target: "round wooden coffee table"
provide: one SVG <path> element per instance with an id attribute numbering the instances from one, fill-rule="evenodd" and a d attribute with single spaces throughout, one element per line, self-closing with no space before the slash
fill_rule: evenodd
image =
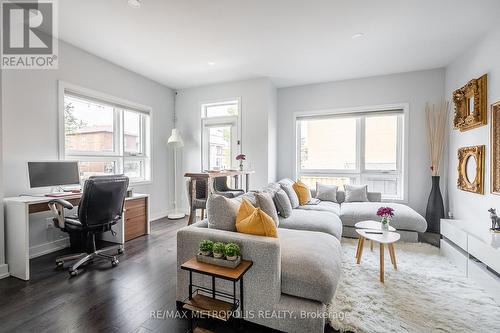
<path id="1" fill-rule="evenodd" d="M 358 229 L 370 229 L 381 230 L 382 224 L 381 226 L 381 222 L 376 221 L 372 220 L 365 220 L 367 221 L 362 221 L 355 224 L 355 228 Z M 396 229 L 394 227 L 390 226 L 389 227 L 389 231 L 396 231 Z"/>
<path id="2" fill-rule="evenodd" d="M 397 270 L 396 258 L 394 244 L 396 242 L 400 239 L 400 234 L 392 231 L 384 231 L 372 229 L 355 229 L 359 236 L 357 250 L 356 254 L 357 264 L 360 264 L 363 251 L 363 247 L 365 239 L 375 242 L 379 243 L 380 249 L 380 281 L 384 284 L 384 247 L 387 243 L 387 245 L 392 263 L 395 270 Z"/>
<path id="3" fill-rule="evenodd" d="M 381 222 L 376 221 L 372 220 L 365 220 L 367 221 L 362 221 L 355 224 L 355 228 L 358 229 L 368 229 L 381 230 L 382 226 Z M 389 231 L 396 231 L 395 227 L 389 226 Z M 370 248 L 372 252 L 373 250 L 373 241 L 370 241 Z"/>

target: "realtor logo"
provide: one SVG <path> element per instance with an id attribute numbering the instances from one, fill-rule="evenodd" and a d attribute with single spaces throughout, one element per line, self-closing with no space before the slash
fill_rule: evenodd
<path id="1" fill-rule="evenodd" d="M 56 69 L 58 64 L 57 49 L 58 44 L 56 24 L 55 5 L 52 1 L 2 1 L 1 6 L 2 28 L 1 38 L 2 54 L 1 65 L 2 69 Z"/>

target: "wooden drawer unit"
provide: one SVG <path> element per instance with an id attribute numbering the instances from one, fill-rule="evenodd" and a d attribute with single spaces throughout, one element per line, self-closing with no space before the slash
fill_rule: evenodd
<path id="1" fill-rule="evenodd" d="M 124 215 L 125 241 L 147 234 L 147 209 L 146 198 L 140 198 L 136 199 L 132 199 L 125 201 Z"/>

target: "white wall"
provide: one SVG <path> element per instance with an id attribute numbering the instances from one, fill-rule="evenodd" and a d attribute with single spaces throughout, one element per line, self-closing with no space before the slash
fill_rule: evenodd
<path id="1" fill-rule="evenodd" d="M 437 103 L 444 97 L 444 69 L 423 71 L 376 77 L 301 86 L 288 88 L 278 89 L 278 178 L 289 177 L 295 177 L 295 159 L 294 142 L 295 130 L 293 126 L 294 113 L 301 111 L 310 111 L 402 103 L 409 103 L 409 195 L 408 199 L 409 205 L 420 213 L 424 215 L 430 189 L 431 181 L 429 169 L 430 164 L 428 154 L 424 108 L 426 102 Z"/>
<path id="2" fill-rule="evenodd" d="M 449 193 L 449 209 L 457 219 L 464 219 L 488 228 L 490 224 L 488 209 L 493 207 L 500 211 L 500 196 L 491 194 L 490 181 L 490 151 L 491 147 L 490 138 L 490 105 L 500 100 L 500 26 L 498 26 L 480 41 L 476 45 L 472 45 L 469 50 L 454 61 L 446 69 L 446 97 L 451 100 L 452 92 L 461 87 L 470 80 L 486 73 L 488 74 L 488 125 L 464 132 L 454 130 L 450 134 L 448 193 Z M 458 175 L 457 167 L 458 163 L 457 152 L 459 148 L 473 145 L 486 145 L 485 174 L 485 195 L 481 195 L 458 190 L 456 183 Z"/>
<path id="3" fill-rule="evenodd" d="M 8 268 L 5 262 L 5 257 L 4 234 L 4 225 L 3 204 L 0 204 L 0 278 L 8 274 Z M 2 133 L 0 133 L 0 203 L 3 202 L 3 194 L 4 190 L 3 185 L 3 173 L 2 175 L 3 166 L 2 161 L 3 157 L 2 150 L 3 152 L 2 146 L 3 148 L 2 141 Z M 2 121 L 3 99 L 3 89 L 2 91 L 3 81 L 0 75 L 0 130 L 2 127 Z"/>
<path id="4" fill-rule="evenodd" d="M 171 167 L 170 156 L 166 144 L 172 126 L 173 90 L 81 50 L 64 42 L 59 42 L 59 70 L 3 70 L 3 95 L 4 99 L 2 137 L 3 135 L 3 171 L 5 196 L 13 196 L 29 192 L 26 169 L 26 161 L 58 159 L 58 79 L 77 85 L 148 106 L 152 107 L 152 184 L 143 186 L 134 186 L 136 191 L 151 194 L 151 216 L 156 218 L 166 215 L 171 201 Z M 43 238 L 35 241 L 42 242 Z"/>
<path id="5" fill-rule="evenodd" d="M 185 172 L 201 172 L 201 118 L 200 103 L 229 98 L 241 97 L 242 137 L 242 153 L 247 154 L 246 166 L 256 171 L 250 178 L 250 185 L 251 189 L 257 189 L 267 184 L 270 179 L 274 180 L 272 165 L 269 160 L 269 153 L 272 149 L 272 140 L 268 141 L 270 116 L 276 108 L 272 97 L 276 94 L 275 89 L 269 79 L 258 79 L 218 84 L 179 90 L 176 103 L 176 109 L 178 121 L 178 126 L 182 133 L 185 141 L 185 146 L 183 150 L 182 166 L 179 171 L 180 180 Z M 181 207 L 187 208 L 187 200 L 184 183 L 180 189 Z"/>
<path id="6" fill-rule="evenodd" d="M 275 86 L 270 82 L 269 86 L 268 111 L 268 182 L 273 182 L 277 180 L 278 162 L 277 149 L 278 151 L 278 123 L 277 100 L 277 90 Z"/>

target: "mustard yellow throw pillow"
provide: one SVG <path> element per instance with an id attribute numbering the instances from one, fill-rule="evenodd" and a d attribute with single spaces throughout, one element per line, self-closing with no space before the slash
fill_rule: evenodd
<path id="1" fill-rule="evenodd" d="M 236 220 L 236 230 L 241 233 L 263 236 L 278 238 L 277 229 L 273 219 L 259 208 L 255 208 L 250 202 L 245 199 L 243 199 L 238 212 Z"/>
<path id="2" fill-rule="evenodd" d="M 292 186 L 297 195 L 299 199 L 299 203 L 300 205 L 304 205 L 308 203 L 311 199 L 311 193 L 308 187 L 303 183 L 299 180 L 297 180 Z"/>

